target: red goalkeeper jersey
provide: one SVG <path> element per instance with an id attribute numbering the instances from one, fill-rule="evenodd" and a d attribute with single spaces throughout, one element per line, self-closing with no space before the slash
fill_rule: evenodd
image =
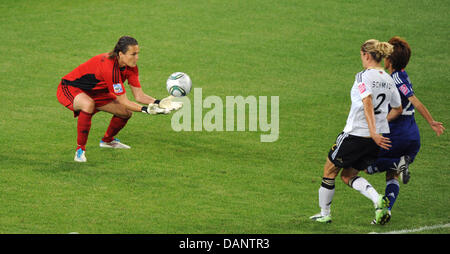
<path id="1" fill-rule="evenodd" d="M 86 62 L 80 65 L 62 78 L 62 84 L 77 87 L 84 90 L 93 91 L 107 90 L 116 95 L 121 95 L 125 93 L 124 83 L 127 79 L 129 85 L 136 87 L 141 87 L 139 80 L 138 69 L 137 67 L 124 67 L 120 68 L 116 58 L 112 59 L 108 58 L 108 53 L 104 53 L 93 57 Z"/>

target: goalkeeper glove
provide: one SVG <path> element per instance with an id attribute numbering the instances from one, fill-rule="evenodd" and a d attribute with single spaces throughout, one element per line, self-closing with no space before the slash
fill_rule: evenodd
<path id="1" fill-rule="evenodd" d="M 174 96 L 169 96 L 163 99 L 159 102 L 159 107 L 162 108 L 170 110 L 168 111 L 176 110 L 180 109 L 183 105 L 183 103 L 181 102 L 173 101 Z"/>
<path id="2" fill-rule="evenodd" d="M 141 112 L 149 114 L 167 114 L 171 111 L 170 110 L 162 108 L 160 108 L 157 104 L 151 103 L 147 106 L 143 106 L 141 109 Z"/>

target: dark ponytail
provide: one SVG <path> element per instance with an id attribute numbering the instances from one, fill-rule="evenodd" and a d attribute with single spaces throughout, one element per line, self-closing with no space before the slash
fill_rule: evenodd
<path id="1" fill-rule="evenodd" d="M 408 64 L 411 54 L 411 49 L 408 43 L 408 42 L 404 39 L 400 37 L 396 36 L 388 40 L 390 41 L 388 42 L 394 46 L 394 51 L 388 58 L 391 62 L 393 69 L 398 71 L 404 69 Z"/>
<path id="2" fill-rule="evenodd" d="M 119 52 L 121 52 L 125 54 L 128 50 L 128 46 L 131 46 L 138 45 L 138 44 L 137 40 L 132 37 L 127 36 L 123 36 L 121 37 L 120 37 L 117 43 L 114 48 L 110 53 L 109 51 L 109 58 L 111 59 L 116 58 L 119 54 Z"/>

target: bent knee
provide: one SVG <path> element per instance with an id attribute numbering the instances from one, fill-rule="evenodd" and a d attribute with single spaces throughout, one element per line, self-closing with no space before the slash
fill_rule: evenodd
<path id="1" fill-rule="evenodd" d="M 95 102 L 93 101 L 91 102 L 90 102 L 84 105 L 81 109 L 81 110 L 91 114 L 94 113 L 95 109 Z"/>
<path id="2" fill-rule="evenodd" d="M 340 177 L 343 182 L 347 185 L 349 184 L 350 180 L 351 178 L 353 178 L 346 175 L 342 175 L 342 173 Z"/>
<path id="3" fill-rule="evenodd" d="M 116 116 L 123 119 L 127 119 L 131 118 L 132 114 L 132 111 L 131 111 L 127 109 L 122 110 L 124 111 L 119 112 L 116 114 L 114 115 Z"/>
<path id="4" fill-rule="evenodd" d="M 343 171 L 340 176 L 341 179 L 343 183 L 347 184 L 345 185 L 350 185 L 354 178 L 358 175 L 353 172 L 345 172 Z"/>
<path id="5" fill-rule="evenodd" d="M 87 96 L 77 96 L 76 99 L 78 100 L 74 100 L 74 109 L 76 110 L 80 110 L 90 114 L 94 113 L 95 109 L 95 101 L 91 98 Z"/>

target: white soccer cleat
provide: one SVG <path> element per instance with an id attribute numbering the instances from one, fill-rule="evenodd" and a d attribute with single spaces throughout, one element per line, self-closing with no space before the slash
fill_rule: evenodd
<path id="1" fill-rule="evenodd" d="M 75 154 L 74 161 L 79 162 L 86 162 L 87 160 L 87 158 L 85 156 L 85 151 L 80 148 L 78 149 L 77 149 Z"/>
<path id="2" fill-rule="evenodd" d="M 108 148 L 125 149 L 130 149 L 131 147 L 127 145 L 120 142 L 121 141 L 115 138 L 113 141 L 109 142 L 105 142 L 101 140 L 99 145 L 103 148 Z"/>
<path id="3" fill-rule="evenodd" d="M 400 159 L 399 163 L 397 166 L 396 171 L 400 174 L 400 178 L 403 183 L 406 184 L 409 182 L 410 176 L 409 167 L 410 161 L 411 161 L 409 156 L 407 155 L 403 156 L 401 156 Z"/>

